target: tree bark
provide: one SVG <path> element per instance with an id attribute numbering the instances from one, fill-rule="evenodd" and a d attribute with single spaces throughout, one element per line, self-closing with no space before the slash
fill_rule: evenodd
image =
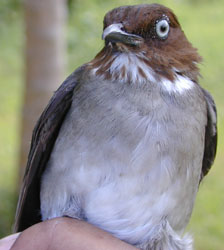
<path id="1" fill-rule="evenodd" d="M 66 0 L 25 0 L 24 3 L 25 14 L 26 36 L 25 61 L 25 84 L 24 103 L 22 121 L 22 125 L 21 140 L 19 181 L 20 185 L 23 176 L 31 140 L 31 136 L 33 128 L 37 120 L 53 93 L 63 80 L 65 69 L 65 53 L 66 55 L 65 37 L 64 30 L 65 32 L 66 14 Z"/>

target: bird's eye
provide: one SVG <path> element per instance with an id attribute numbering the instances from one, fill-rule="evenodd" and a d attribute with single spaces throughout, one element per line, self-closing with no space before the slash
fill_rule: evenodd
<path id="1" fill-rule="evenodd" d="M 167 20 L 164 19 L 159 21 L 156 24 L 156 32 L 159 37 L 159 38 L 163 39 L 167 38 L 169 31 L 169 24 Z"/>

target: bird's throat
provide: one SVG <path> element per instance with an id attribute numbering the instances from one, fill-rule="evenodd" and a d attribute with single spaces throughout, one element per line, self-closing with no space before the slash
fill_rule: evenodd
<path id="1" fill-rule="evenodd" d="M 149 82 L 155 81 L 154 70 L 150 66 L 150 61 L 142 54 L 137 54 L 129 52 L 117 52 L 109 55 L 105 53 L 101 55 L 99 54 L 90 64 L 92 69 L 92 73 L 105 79 L 114 81 L 118 80 L 126 82 L 137 83 L 135 82 L 141 83 L 151 81 Z"/>

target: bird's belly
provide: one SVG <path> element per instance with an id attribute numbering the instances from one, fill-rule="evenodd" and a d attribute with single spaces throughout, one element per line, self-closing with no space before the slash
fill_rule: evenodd
<path id="1" fill-rule="evenodd" d="M 49 166 L 49 172 L 45 173 L 42 184 L 41 197 L 41 212 L 44 219 L 66 215 L 77 218 L 82 218 L 99 227 L 132 244 L 136 244 L 141 240 L 152 238 L 159 232 L 160 226 L 166 219 L 174 230 L 183 230 L 187 223 L 191 213 L 197 189 L 200 173 L 201 157 L 197 157 L 191 152 L 182 152 L 182 149 L 170 150 L 163 145 L 158 145 L 158 139 L 155 135 L 149 142 L 143 140 L 136 146 L 134 151 L 129 151 L 129 149 L 116 146 L 118 142 L 122 146 L 122 142 L 116 141 L 114 146 L 112 142 L 104 143 L 101 152 L 97 145 L 93 148 L 86 151 L 76 149 L 75 157 L 69 159 L 57 159 L 58 162 L 65 161 L 70 164 L 69 168 L 60 169 L 60 173 Z M 169 140 L 169 147 L 174 148 L 173 142 Z"/>
<path id="2" fill-rule="evenodd" d="M 77 171 L 70 173 L 70 179 L 66 176 L 61 176 L 60 180 L 54 179 L 54 185 L 50 188 L 48 184 L 48 194 L 51 200 L 47 205 L 46 200 L 43 196 L 42 203 L 42 215 L 44 219 L 67 215 L 71 217 L 84 219 L 93 224 L 113 234 L 117 237 L 132 244 L 136 244 L 145 240 L 156 237 L 164 220 L 168 221 L 171 226 L 174 230 L 183 230 L 187 223 L 192 210 L 194 200 L 197 188 L 197 186 L 193 184 L 194 180 L 188 179 L 188 176 L 183 173 L 178 176 L 170 176 L 167 170 L 163 170 L 159 162 L 153 166 L 149 166 L 149 170 L 133 168 L 120 172 L 115 170 L 110 172 L 100 171 L 99 168 L 90 170 L 84 166 Z M 198 180 L 198 176 L 190 176 L 193 177 Z M 52 187 L 51 193 L 49 191 Z"/>
<path id="3" fill-rule="evenodd" d="M 139 176 L 139 178 L 134 178 L 122 177 L 118 179 L 116 184 L 114 183 L 101 187 L 89 192 L 87 196 L 85 196 L 84 201 L 83 210 L 86 220 L 95 225 L 113 234 L 119 238 L 133 244 L 137 244 L 140 241 L 144 242 L 147 239 L 154 239 L 161 229 L 163 221 L 168 221 L 172 228 L 177 231 L 183 230 L 187 223 L 192 210 L 196 190 L 187 191 L 187 185 L 181 184 L 179 180 L 169 185 L 168 187 L 158 180 L 147 185 L 144 177 Z"/>

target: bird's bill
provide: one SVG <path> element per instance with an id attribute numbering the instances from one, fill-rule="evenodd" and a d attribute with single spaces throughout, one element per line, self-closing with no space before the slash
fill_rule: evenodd
<path id="1" fill-rule="evenodd" d="M 116 43 L 122 43 L 126 45 L 133 46 L 138 46 L 143 41 L 142 37 L 136 35 L 130 34 L 122 30 L 123 26 L 121 23 L 117 23 L 119 24 L 112 24 L 105 29 L 101 38 L 107 42 Z"/>

